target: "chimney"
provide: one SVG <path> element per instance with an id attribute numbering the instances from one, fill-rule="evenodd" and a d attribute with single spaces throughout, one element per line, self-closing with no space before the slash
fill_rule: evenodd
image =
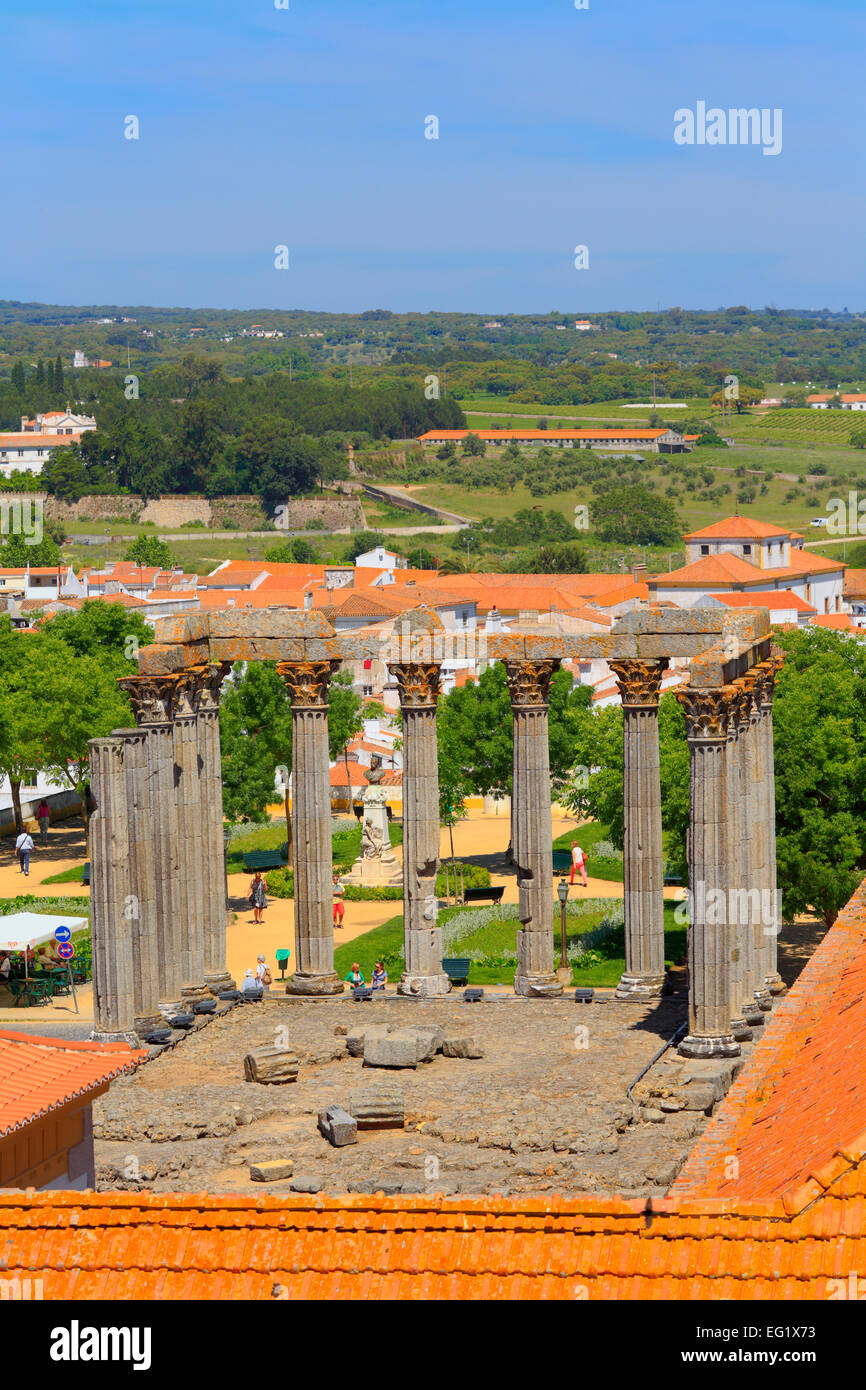
<path id="1" fill-rule="evenodd" d="M 310 611 L 313 606 L 313 596 L 312 592 L 306 592 L 303 597 L 304 611 Z"/>
<path id="2" fill-rule="evenodd" d="M 633 564 L 633 579 L 634 583 L 640 583 L 645 582 L 647 575 L 647 567 L 646 563 L 641 562 Z"/>

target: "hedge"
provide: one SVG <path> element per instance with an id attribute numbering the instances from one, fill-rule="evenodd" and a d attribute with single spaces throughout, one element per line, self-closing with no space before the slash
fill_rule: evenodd
<path id="1" fill-rule="evenodd" d="M 346 901 L 401 901 L 403 896 L 402 886 L 372 886 L 346 885 L 344 893 Z M 292 869 L 282 868 L 269 871 L 265 877 L 266 888 L 269 895 L 278 898 L 294 898 L 294 875 Z M 463 864 L 463 888 L 482 888 L 491 886 L 491 876 L 486 868 L 469 864 Z M 443 867 L 437 875 L 435 892 L 440 897 L 444 897 L 446 892 L 445 871 Z M 449 887 L 453 892 L 454 882 L 453 867 L 449 864 Z M 459 884 L 461 864 L 457 864 Z"/>

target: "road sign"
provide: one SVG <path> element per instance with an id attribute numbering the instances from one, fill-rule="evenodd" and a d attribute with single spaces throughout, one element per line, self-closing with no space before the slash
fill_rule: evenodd
<path id="1" fill-rule="evenodd" d="M 55 933 L 55 939 L 60 943 L 66 943 L 70 941 L 71 937 L 71 929 L 66 926 L 59 926 Z"/>
<path id="2" fill-rule="evenodd" d="M 71 960 L 75 954 L 75 947 L 70 943 L 61 943 L 58 947 L 58 955 L 64 960 Z"/>

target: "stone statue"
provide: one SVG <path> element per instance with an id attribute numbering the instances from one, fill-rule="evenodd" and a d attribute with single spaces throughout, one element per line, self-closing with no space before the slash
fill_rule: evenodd
<path id="1" fill-rule="evenodd" d="M 388 823 L 386 795 L 381 783 L 385 774 L 381 758 L 375 754 L 366 775 L 367 785 L 363 798 L 363 813 L 360 855 L 349 873 L 343 876 L 343 883 L 367 886 L 399 886 L 402 882 L 402 868 L 391 847 Z"/>

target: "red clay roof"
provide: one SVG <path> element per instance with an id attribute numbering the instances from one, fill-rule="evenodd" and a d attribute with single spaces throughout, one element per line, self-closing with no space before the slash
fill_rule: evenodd
<path id="1" fill-rule="evenodd" d="M 789 609 L 807 613 L 817 613 L 816 609 L 801 597 L 788 590 L 770 590 L 761 592 L 746 592 L 716 593 L 711 597 L 729 607 L 761 607 L 773 609 Z"/>
<path id="2" fill-rule="evenodd" d="M 786 537 L 791 534 L 788 530 L 769 523 L 764 523 L 749 517 L 737 515 L 720 520 L 702 529 L 685 535 L 684 540 L 691 540 L 712 538 L 731 539 L 750 539 Z"/>
<path id="3" fill-rule="evenodd" d="M 100 1087 L 116 1076 L 131 1070 L 147 1057 L 147 1050 L 134 1050 L 125 1044 L 68 1041 L 0 1029 L 0 1136 L 7 1135 L 68 1102 Z"/>
<path id="4" fill-rule="evenodd" d="M 491 442 L 530 439 L 541 441 L 559 439 L 599 439 L 605 441 L 625 439 L 634 439 L 652 442 L 667 433 L 667 429 L 635 429 L 624 425 L 620 428 L 610 429 L 536 430 L 526 429 L 454 430 L 431 430 L 417 437 L 420 443 L 443 440 L 461 441 L 470 433 L 476 434 L 483 440 Z"/>

